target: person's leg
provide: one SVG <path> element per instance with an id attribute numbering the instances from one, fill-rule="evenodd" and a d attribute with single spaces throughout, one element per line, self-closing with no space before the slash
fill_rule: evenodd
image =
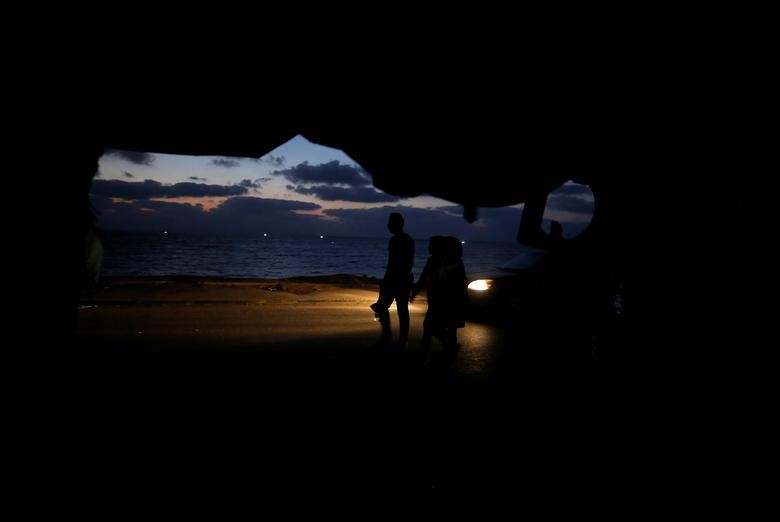
<path id="1" fill-rule="evenodd" d="M 403 347 L 407 344 L 410 325 L 410 318 L 408 306 L 408 290 L 406 293 L 400 292 L 396 299 L 396 303 L 399 320 L 399 335 L 398 344 Z"/>
<path id="2" fill-rule="evenodd" d="M 457 336 L 458 328 L 454 327 L 452 327 L 450 333 L 450 344 L 456 352 L 459 348 L 460 350 L 460 345 L 458 343 Z"/>
<path id="3" fill-rule="evenodd" d="M 457 342 L 457 329 L 453 327 L 445 327 L 442 332 L 442 340 L 444 347 L 444 353 L 445 359 L 450 360 L 455 357 L 460 348 Z"/>
<path id="4" fill-rule="evenodd" d="M 421 342 L 420 347 L 419 355 L 421 359 L 426 360 L 430 352 L 432 341 L 432 330 L 427 314 L 423 322 L 423 333 Z"/>
<path id="5" fill-rule="evenodd" d="M 381 338 L 380 342 L 384 344 L 392 344 L 392 331 L 389 311 L 389 307 L 394 298 L 394 290 L 386 285 L 382 284 L 380 287 L 380 292 L 379 301 L 370 307 L 375 311 L 381 325 Z"/>
<path id="6" fill-rule="evenodd" d="M 388 289 L 386 284 L 383 279 L 380 283 L 379 294 L 376 302 L 370 305 L 370 308 L 380 317 L 383 311 L 386 312 L 393 300 L 391 295 L 389 295 Z"/>
<path id="7" fill-rule="evenodd" d="M 381 327 L 381 340 L 383 343 L 392 344 L 392 334 L 389 311 L 386 309 L 377 313 Z"/>

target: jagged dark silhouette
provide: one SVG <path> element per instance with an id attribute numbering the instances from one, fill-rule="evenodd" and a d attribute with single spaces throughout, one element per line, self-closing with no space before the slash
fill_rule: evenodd
<path id="1" fill-rule="evenodd" d="M 713 435 L 685 438 L 687 425 L 655 422 L 682 412 L 662 406 L 649 408 L 646 394 L 636 393 L 661 360 L 677 365 L 686 351 L 671 338 L 648 351 L 642 340 L 667 325 L 670 308 L 692 306 L 669 291 L 657 298 L 649 289 L 667 275 L 645 259 L 687 245 L 698 226 L 675 234 L 687 221 L 669 202 L 692 170 L 720 180 L 710 217 L 723 217 L 723 237 L 736 243 L 725 259 L 740 271 L 752 265 L 746 252 L 767 238 L 745 232 L 755 223 L 748 197 L 762 184 L 746 180 L 740 167 L 748 154 L 713 145 L 722 116 L 723 97 L 711 93 L 731 72 L 719 69 L 729 52 L 717 53 L 719 73 L 711 82 L 690 86 L 686 75 L 702 52 L 674 48 L 678 63 L 648 58 L 647 47 L 657 48 L 659 31 L 634 48 L 623 35 L 608 35 L 596 49 L 585 44 L 599 31 L 589 29 L 552 52 L 553 38 L 539 38 L 524 55 L 521 41 L 503 42 L 465 57 L 476 39 L 468 38 L 447 57 L 448 40 L 434 53 L 408 53 L 422 58 L 405 70 L 406 60 L 344 59 L 350 45 L 329 54 L 312 45 L 294 57 L 295 68 L 262 76 L 249 69 L 273 63 L 274 49 L 250 44 L 251 58 L 193 52 L 188 62 L 181 44 L 170 55 L 156 48 L 138 60 L 117 53 L 108 60 L 88 52 L 54 55 L 63 62 L 50 69 L 29 58 L 30 68 L 48 72 L 37 84 L 35 102 L 24 105 L 27 124 L 17 132 L 30 146 L 26 155 L 45 176 L 48 216 L 33 216 L 38 201 L 31 196 L 21 216 L 23 230 L 40 248 L 23 260 L 41 280 L 13 329 L 26 332 L 5 349 L 32 355 L 35 380 L 17 388 L 42 399 L 29 413 L 46 425 L 19 422 L 33 434 L 28 466 L 52 484 L 73 483 L 74 469 L 91 479 L 77 485 L 97 498 L 107 491 L 137 492 L 136 475 L 161 492 L 183 477 L 187 485 L 213 484 L 238 476 L 225 462 L 239 463 L 243 471 L 283 470 L 272 478 L 294 490 L 327 483 L 341 485 L 328 471 L 339 468 L 352 484 L 392 486 L 393 494 L 408 484 L 474 488 L 505 484 L 519 491 L 581 506 L 622 498 L 636 506 L 656 505 L 669 492 L 690 492 L 704 471 L 718 466 L 730 441 L 698 460 L 686 450 L 683 461 L 690 467 L 679 473 L 673 457 Z M 364 365 L 274 365 L 253 355 L 236 358 L 137 358 L 78 352 L 73 343 L 84 272 L 90 183 L 103 150 L 259 158 L 298 134 L 313 142 L 343 150 L 371 175 L 375 188 L 397 196 L 433 195 L 463 206 L 466 221 L 479 223 L 479 207 L 525 204 L 516 237 L 523 243 L 554 249 L 550 274 L 555 296 L 540 304 L 546 320 L 517 320 L 493 363 L 500 378 L 485 386 L 453 385 L 449 375 L 396 374 Z M 568 179 L 590 186 L 595 200 L 593 220 L 581 236 L 551 243 L 541 226 L 547 196 Z M 749 310 L 732 306 L 725 337 L 737 351 Z M 749 301 L 741 279 L 718 277 L 717 287 L 731 304 Z M 626 321 L 616 330 L 608 312 L 615 289 L 623 289 Z M 594 337 L 619 368 L 586 365 Z M 711 388 L 701 387 L 701 401 L 687 403 L 684 419 L 697 412 Z M 307 54 L 334 70 L 305 70 Z M 657 395 L 666 382 L 659 378 L 641 390 Z M 700 251 L 713 255 L 716 238 L 706 238 Z M 553 373 L 538 363 L 555 352 Z M 653 235 L 640 216 L 652 209 Z M 641 257 L 634 254 L 632 237 L 644 242 Z M 109 38 L 90 38 L 89 49 L 105 45 Z M 82 69 L 72 62 L 77 55 L 90 57 Z M 46 54 L 78 32 L 70 29 Z M 520 25 L 495 32 L 522 35 Z M 638 326 L 636 316 L 654 317 L 654 321 Z M 752 52 L 732 54 L 743 64 Z M 248 498 L 261 488 L 243 485 Z M 704 157 L 713 171 L 695 165 Z M 144 38 L 127 38 L 131 47 Z"/>
<path id="2" fill-rule="evenodd" d="M 44 373 L 50 395 L 77 387 L 79 397 L 102 398 L 101 411 L 140 402 L 145 415 L 176 431 L 171 412 L 189 419 L 204 418 L 214 431 L 227 426 L 223 434 L 263 434 L 311 420 L 312 424 L 276 445 L 301 458 L 338 454 L 351 483 L 375 480 L 401 485 L 399 476 L 429 484 L 467 485 L 477 479 L 484 484 L 497 483 L 506 473 L 492 474 L 490 462 L 503 462 L 513 446 L 532 455 L 545 445 L 547 427 L 553 432 L 568 466 L 580 457 L 570 436 L 584 426 L 558 409 L 550 409 L 559 418 L 571 419 L 572 425 L 561 431 L 519 415 L 516 400 L 544 416 L 557 397 L 585 401 L 583 394 L 568 395 L 587 378 L 563 378 L 559 367 L 554 374 L 566 387 L 546 387 L 536 362 L 590 362 L 590 349 L 565 359 L 554 346 L 583 346 L 592 336 L 593 320 L 580 319 L 576 332 L 551 342 L 547 338 L 581 305 L 593 310 L 590 297 L 569 302 L 565 309 L 551 309 L 548 323 L 519 320 L 496 344 L 502 345 L 491 362 L 497 380 L 487 387 L 476 387 L 468 380 L 456 385 L 450 373 L 420 374 L 380 361 L 274 361 L 253 353 L 235 357 L 162 357 L 106 356 L 111 349 L 79 354 L 73 343 L 82 278 L 89 185 L 103 149 L 175 154 L 262 157 L 298 134 L 313 142 L 342 150 L 369 172 L 376 188 L 397 196 L 428 194 L 463 205 L 465 218 L 479 224 L 479 207 L 526 204 L 517 228 L 519 241 L 543 247 L 549 241 L 542 228 L 542 214 L 548 194 L 569 179 L 590 186 L 595 199 L 594 218 L 582 236 L 556 244 L 562 271 L 572 267 L 592 282 L 615 276 L 630 294 L 633 282 L 627 261 L 627 238 L 637 222 L 628 211 L 632 202 L 626 170 L 637 163 L 637 142 L 619 123 L 625 107 L 591 85 L 592 98 L 566 96 L 566 89 L 514 89 L 516 84 L 455 103 L 438 95 L 451 87 L 438 85 L 424 103 L 413 95 L 404 99 L 380 96 L 367 105 L 357 86 L 344 85 L 337 97 L 312 88 L 305 96 L 291 97 L 252 89 L 218 90 L 186 102 L 174 95 L 188 90 L 182 83 L 167 96 L 132 84 L 83 106 L 73 103 L 74 112 L 64 116 L 62 132 L 52 132 L 41 169 L 50 172 L 56 219 L 36 224 L 35 229 L 48 231 L 38 273 L 47 275 L 46 298 L 30 316 L 28 330 L 43 342 L 31 342 L 29 349 L 67 360 Z M 193 444 L 189 453 L 182 444 L 175 476 L 185 475 L 195 465 L 186 461 L 193 455 L 212 454 L 228 445 Z M 521 441 L 495 440 L 494 435 L 513 433 L 502 426 L 508 417 L 526 427 L 543 426 Z M 402 458 L 385 466 L 358 458 L 357 454 L 374 455 L 377 448 L 397 447 Z M 350 404 L 355 405 L 340 415 L 312 413 Z M 630 354 L 632 344 L 614 340 L 618 354 Z M 132 116 L 154 115 L 151 120 L 129 125 Z M 98 447 L 80 453 L 97 462 Z M 260 470 L 257 460 L 234 453 L 235 462 L 249 460 Z M 479 454 L 456 448 L 467 440 Z M 436 441 L 433 460 L 424 440 Z M 297 462 L 302 470 L 312 470 L 314 461 Z M 148 456 L 137 461 L 155 470 Z M 130 453 L 118 463 L 132 464 Z M 560 292 L 570 291 L 561 278 Z M 331 428 L 336 436 L 320 435 Z"/>

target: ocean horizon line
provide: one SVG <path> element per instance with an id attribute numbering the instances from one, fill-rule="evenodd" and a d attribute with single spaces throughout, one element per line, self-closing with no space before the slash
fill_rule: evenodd
<path id="1" fill-rule="evenodd" d="M 323 234 L 304 234 L 264 232 L 255 234 L 237 233 L 224 232 L 218 233 L 203 233 L 181 232 L 162 230 L 149 231 L 137 230 L 105 229 L 98 229 L 99 233 L 112 234 L 159 236 L 208 237 L 217 237 L 251 239 L 286 238 L 293 239 L 299 238 L 310 239 L 325 238 L 336 239 L 352 239 L 387 240 L 393 236 L 389 233 L 384 235 L 370 236 L 333 235 Z M 463 237 L 457 237 L 463 241 L 474 242 L 519 244 L 515 241 L 509 240 L 482 239 L 478 239 Z M 414 240 L 426 241 L 432 236 L 418 236 L 410 235 Z"/>
<path id="2" fill-rule="evenodd" d="M 323 280 L 340 280 L 346 278 L 365 280 L 372 282 L 381 280 L 381 277 L 372 276 L 365 274 L 341 273 L 333 273 L 331 274 L 322 274 L 314 275 L 308 274 L 280 277 L 238 277 L 210 275 L 184 274 L 137 275 L 107 275 L 101 276 L 101 281 L 113 281 L 132 280 L 153 281 L 160 280 L 183 281 L 183 282 L 192 281 L 241 282 L 275 281 L 286 280 L 306 281 L 311 280 L 329 282 Z"/>

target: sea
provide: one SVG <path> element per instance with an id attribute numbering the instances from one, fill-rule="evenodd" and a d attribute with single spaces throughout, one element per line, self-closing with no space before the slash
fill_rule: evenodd
<path id="1" fill-rule="evenodd" d="M 382 277 L 386 266 L 389 235 L 382 238 L 311 236 L 264 236 L 260 237 L 193 235 L 169 233 L 139 233 L 102 231 L 101 235 L 104 251 L 102 275 L 112 277 L 188 276 L 239 279 L 279 279 L 303 276 L 319 276 L 341 274 L 375 277 Z M 463 259 L 467 274 L 475 274 L 494 268 L 523 253 L 524 246 L 509 242 L 469 241 L 463 243 Z M 428 256 L 428 238 L 416 240 L 414 271 L 416 278 L 424 266 Z"/>

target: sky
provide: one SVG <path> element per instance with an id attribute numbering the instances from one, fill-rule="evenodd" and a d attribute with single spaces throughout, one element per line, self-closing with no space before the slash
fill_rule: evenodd
<path id="1" fill-rule="evenodd" d="M 91 196 L 100 229 L 164 233 L 259 235 L 310 235 L 387 237 L 387 216 L 394 211 L 402 212 L 406 221 L 406 231 L 415 238 L 426 238 L 436 234 L 453 235 L 465 240 L 514 241 L 523 205 L 499 208 L 480 208 L 478 222 L 469 225 L 462 216 L 462 207 L 444 200 L 425 195 L 403 199 L 373 188 L 370 174 L 342 151 L 314 144 L 299 135 L 259 159 L 209 156 L 185 156 L 113 150 L 107 150 L 99 162 L 99 170 L 92 183 Z M 554 219 L 562 223 L 564 237 L 572 237 L 586 226 L 592 217 L 593 197 L 589 188 L 568 182 L 550 195 L 545 213 L 545 221 Z"/>

